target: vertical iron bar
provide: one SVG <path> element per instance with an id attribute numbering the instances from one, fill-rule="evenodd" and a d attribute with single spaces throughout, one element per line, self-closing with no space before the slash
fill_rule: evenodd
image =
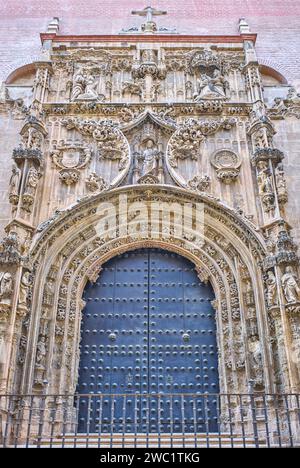
<path id="1" fill-rule="evenodd" d="M 138 395 L 135 395 L 135 410 L 134 414 L 135 419 L 134 424 L 134 445 L 135 449 L 137 447 L 138 429 Z"/>
<path id="2" fill-rule="evenodd" d="M 173 409 L 173 405 L 174 399 L 173 401 L 173 396 L 171 393 L 170 398 L 170 430 L 171 444 L 171 448 L 173 448 L 174 431 L 173 420 L 174 414 Z"/>
<path id="3" fill-rule="evenodd" d="M 19 437 L 20 423 L 22 419 L 21 415 L 22 413 L 22 403 L 23 401 L 21 397 L 20 396 L 18 403 L 18 413 L 16 419 L 16 427 L 14 441 L 14 448 L 17 448 L 18 444 Z"/>
<path id="4" fill-rule="evenodd" d="M 293 437 L 291 423 L 290 414 L 290 410 L 288 401 L 288 397 L 291 395 L 283 395 L 284 403 L 285 403 L 286 413 L 288 428 L 290 445 L 290 449 L 294 447 L 293 441 Z"/>
<path id="5" fill-rule="evenodd" d="M 91 402 L 92 395 L 88 395 L 87 415 L 87 429 L 86 444 L 86 448 L 88 448 L 89 444 L 90 425 L 91 415 L 91 408 L 92 400 Z"/>
<path id="6" fill-rule="evenodd" d="M 239 395 L 238 398 L 239 406 L 240 410 L 241 424 L 242 430 L 243 448 L 246 448 L 246 444 L 245 431 L 244 422 L 243 405 L 243 395 Z"/>
<path id="7" fill-rule="evenodd" d="M 146 448 L 149 448 L 149 440 L 150 422 L 150 403 L 149 398 L 150 400 L 150 396 L 151 395 L 147 394 L 147 399 L 146 397 L 147 405 L 147 423 L 146 436 L 147 434 L 146 443 Z"/>
<path id="8" fill-rule="evenodd" d="M 12 404 L 13 396 L 11 395 L 7 395 L 8 400 L 7 409 L 7 413 L 5 429 L 3 443 L 3 447 L 6 448 L 7 446 L 7 442 L 10 424 L 11 422 L 11 418 Z"/>
<path id="9" fill-rule="evenodd" d="M 207 394 L 205 394 L 203 395 L 204 401 L 203 399 L 204 406 L 203 404 L 204 412 L 205 423 L 206 433 L 206 446 L 208 449 L 210 445 L 209 436 L 209 419 L 208 421 L 209 415 L 208 411 L 207 398 L 208 398 Z"/>
<path id="10" fill-rule="evenodd" d="M 228 394 L 227 397 L 228 410 L 229 420 L 230 434 L 231 448 L 234 448 L 234 444 L 233 427 L 233 422 L 231 406 L 231 395 Z"/>
<path id="11" fill-rule="evenodd" d="M 99 395 L 100 399 L 99 400 L 99 420 L 98 437 L 98 448 L 101 448 L 101 444 L 102 426 L 103 408 L 103 395 Z"/>
<path id="12" fill-rule="evenodd" d="M 33 410 L 34 401 L 34 397 L 35 396 L 31 395 L 30 400 L 29 412 L 28 423 L 27 429 L 26 442 L 26 448 L 28 448 L 29 444 L 30 437 L 31 425 Z"/>
<path id="13" fill-rule="evenodd" d="M 278 412 L 278 394 L 274 395 L 274 406 L 276 418 L 276 422 L 278 434 L 279 447 L 282 448 L 281 433 L 280 424 L 280 420 Z"/>
<path id="14" fill-rule="evenodd" d="M 50 448 L 54 447 L 53 446 L 54 430 L 56 418 L 56 404 L 57 398 L 58 397 L 54 396 L 53 405 L 53 409 L 51 419 L 51 423 L 50 440 Z"/>
<path id="15" fill-rule="evenodd" d="M 194 443 L 196 449 L 198 446 L 197 428 L 197 419 L 196 402 L 196 397 L 197 396 L 193 395 L 193 401 L 192 399 L 193 407 L 193 418 L 194 436 Z"/>
<path id="16" fill-rule="evenodd" d="M 122 419 L 122 448 L 125 448 L 125 442 L 126 424 L 126 395 L 124 395 L 123 398 Z"/>
<path id="17" fill-rule="evenodd" d="M 46 399 L 47 397 L 43 395 L 39 397 L 40 399 L 39 418 L 37 445 L 37 448 L 41 448 L 41 443 L 43 435 L 43 430 L 45 414 L 46 402 L 47 404 Z"/>
<path id="18" fill-rule="evenodd" d="M 219 448 L 222 448 L 222 444 L 221 427 L 221 395 L 216 395 L 217 397 L 217 412 L 218 430 Z"/>
<path id="19" fill-rule="evenodd" d="M 158 419 L 157 423 L 158 422 L 157 426 L 158 428 L 158 448 L 161 448 L 161 396 L 159 393 L 157 397 L 158 412 L 157 413 Z"/>
<path id="20" fill-rule="evenodd" d="M 80 395 L 78 394 L 76 395 L 75 396 L 75 422 L 74 441 L 74 448 L 78 447 L 77 446 L 78 430 L 78 428 L 80 423 L 79 419 L 80 403 Z"/>
<path id="21" fill-rule="evenodd" d="M 265 423 L 266 433 L 267 447 L 270 448 L 270 431 L 269 427 L 268 410 L 268 403 L 265 393 L 263 396 L 264 413 Z"/>
<path id="22" fill-rule="evenodd" d="M 250 395 L 251 412 L 252 418 L 252 422 L 254 438 L 255 446 L 257 448 L 259 448 L 259 441 L 257 424 L 256 409 L 256 401 L 253 392 L 251 392 Z"/>
<path id="23" fill-rule="evenodd" d="M 183 448 L 185 448 L 185 416 L 184 403 L 185 403 L 184 399 L 184 395 L 182 393 L 181 398 L 181 407 L 182 425 L 182 430 L 183 444 Z"/>
<path id="24" fill-rule="evenodd" d="M 112 395 L 111 400 L 111 423 L 110 440 L 110 448 L 113 448 L 113 444 L 114 428 L 114 419 L 115 401 L 115 395 Z"/>
<path id="25" fill-rule="evenodd" d="M 67 416 L 67 411 L 66 407 L 67 407 L 66 403 L 65 403 L 63 398 L 61 399 L 62 403 L 62 407 L 63 425 L 63 431 L 62 444 L 62 448 L 66 447 L 65 446 L 66 438 L 66 428 L 67 422 L 66 424 Z"/>

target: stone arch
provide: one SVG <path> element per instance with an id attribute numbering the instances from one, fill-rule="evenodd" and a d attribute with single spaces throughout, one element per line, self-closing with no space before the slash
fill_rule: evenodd
<path id="1" fill-rule="evenodd" d="M 201 280 L 211 282 L 216 296 L 215 302 L 220 356 L 220 387 L 222 392 L 247 393 L 248 382 L 254 379 L 268 390 L 272 388 L 272 377 L 269 373 L 271 358 L 267 334 L 267 316 L 264 304 L 264 291 L 262 275 L 259 265 L 265 255 L 265 248 L 262 240 L 247 220 L 215 200 L 179 188 L 160 186 L 134 186 L 120 188 L 91 197 L 56 216 L 35 238 L 31 249 L 32 275 L 34 279 L 31 293 L 32 309 L 27 323 L 28 337 L 23 369 L 18 369 L 22 375 L 20 392 L 74 393 L 76 387 L 79 358 L 79 338 L 83 290 L 88 280 L 95 280 L 101 270 L 101 265 L 111 258 L 121 253 L 142 247 L 156 247 L 177 253 L 193 262 Z M 167 235 L 161 232 L 157 239 L 148 234 L 139 238 L 117 232 L 111 239 L 98 234 L 101 203 L 116 203 L 120 196 L 126 196 L 128 203 L 144 202 L 148 207 L 153 200 L 168 203 L 176 201 L 182 204 L 203 203 L 205 216 L 204 231 L 193 238 L 185 236 Z M 248 338 L 255 336 L 260 340 L 264 365 L 262 369 L 254 368 L 249 355 Z M 43 363 L 38 366 L 32 356 L 36 356 L 40 338 L 45 336 L 47 351 Z"/>
<path id="2" fill-rule="evenodd" d="M 13 81 L 19 77 L 29 73 L 35 71 L 41 61 L 41 56 L 30 56 L 26 58 L 15 62 L 10 64 L 5 68 L 0 76 L 0 80 L 3 81 L 8 85 L 12 83 Z"/>
<path id="3" fill-rule="evenodd" d="M 288 78 L 285 70 L 277 64 L 273 63 L 274 62 L 267 60 L 269 61 L 266 61 L 260 62 L 260 71 L 262 75 L 270 76 L 271 77 L 278 81 L 278 83 L 284 85 L 288 85 Z"/>

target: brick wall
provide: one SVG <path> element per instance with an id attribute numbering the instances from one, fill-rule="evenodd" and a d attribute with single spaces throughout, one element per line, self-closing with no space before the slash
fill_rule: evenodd
<path id="1" fill-rule="evenodd" d="M 45 31 L 50 18 L 57 16 L 61 19 L 60 30 L 62 34 L 101 34 L 118 33 L 122 28 L 140 24 L 142 18 L 131 16 L 131 10 L 144 8 L 149 3 L 155 7 L 166 9 L 169 15 L 158 19 L 160 25 L 177 27 L 179 32 L 194 34 L 236 34 L 238 30 L 238 21 L 240 17 L 246 17 L 253 31 L 258 33 L 257 49 L 260 61 L 280 70 L 290 82 L 300 85 L 299 71 L 300 67 L 300 57 L 298 50 L 300 43 L 300 0 L 226 0 L 154 0 L 150 2 L 143 0 L 33 0 L 21 1 L 7 0 L 0 5 L 0 32 L 2 39 L 0 46 L 0 58 L 1 78 L 6 77 L 9 72 L 24 62 L 28 61 L 38 53 L 40 46 L 39 33 Z"/>

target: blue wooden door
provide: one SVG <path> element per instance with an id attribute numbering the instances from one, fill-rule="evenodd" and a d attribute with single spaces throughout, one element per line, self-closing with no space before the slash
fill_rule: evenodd
<path id="1" fill-rule="evenodd" d="M 217 431 L 217 397 L 204 398 L 199 395 L 219 393 L 215 314 L 211 305 L 214 295 L 211 286 L 200 283 L 192 263 L 179 255 L 156 249 L 142 249 L 124 254 L 109 261 L 104 267 L 97 283 L 87 285 L 84 294 L 86 306 L 83 312 L 81 331 L 81 352 L 77 393 L 82 394 L 101 394 L 99 398 L 80 398 L 79 403 L 79 432 L 192 432 Z"/>

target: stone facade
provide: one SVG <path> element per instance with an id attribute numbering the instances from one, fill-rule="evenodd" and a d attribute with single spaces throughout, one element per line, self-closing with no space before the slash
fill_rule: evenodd
<path id="1" fill-rule="evenodd" d="M 211 282 L 215 292 L 219 350 L 220 388 L 223 393 L 248 393 L 249 387 L 269 393 L 300 391 L 299 333 L 300 321 L 300 290 L 297 245 L 290 232 L 299 224 L 292 209 L 297 201 L 290 187 L 297 174 L 292 171 L 296 148 L 291 134 L 299 132 L 300 98 L 294 86 L 288 86 L 280 72 L 260 67 L 255 48 L 256 37 L 244 19 L 239 22 L 235 35 L 193 36 L 181 34 L 181 23 L 176 24 L 177 30 L 156 26 L 164 21 L 151 16 L 141 20 L 142 26 L 121 31 L 120 36 L 71 36 L 59 34 L 59 19 L 54 19 L 42 37 L 43 49 L 34 62 L 14 72 L 3 86 L 0 105 L 4 148 L 12 157 L 7 198 L 10 208 L 0 249 L 0 293 L 1 393 L 71 393 L 75 391 L 78 365 L 82 293 L 87 281 L 96 279 L 105 261 L 122 252 L 141 247 L 159 247 L 179 253 L 194 262 L 201 280 Z M 177 231 L 175 223 L 167 233 L 160 222 L 154 235 L 149 221 L 141 220 L 140 203 L 151 213 L 153 200 L 176 217 L 179 225 L 183 225 L 184 206 L 190 205 L 191 226 L 193 207 L 200 203 L 204 208 L 204 232 Z M 105 223 L 116 214 L 115 230 L 102 230 Z"/>

